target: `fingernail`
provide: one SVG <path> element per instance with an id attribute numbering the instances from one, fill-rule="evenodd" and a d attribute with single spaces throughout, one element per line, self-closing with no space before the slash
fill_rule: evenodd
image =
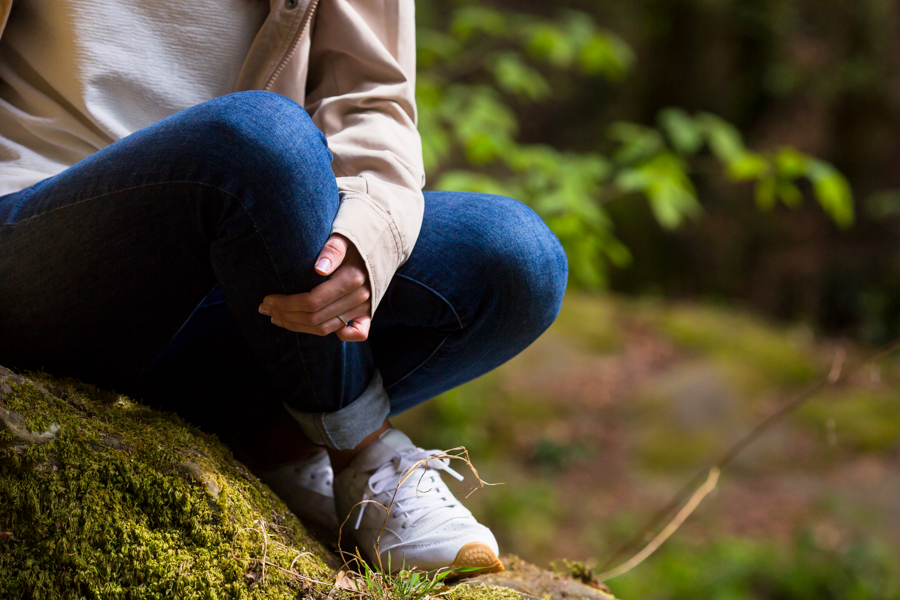
<path id="1" fill-rule="evenodd" d="M 331 266 L 331 262 L 328 258 L 322 257 L 317 261 L 315 265 L 315 269 L 320 272 L 327 272 Z"/>
<path id="2" fill-rule="evenodd" d="M 270 312 L 266 306 L 262 305 L 260 305 L 258 309 L 259 313 L 264 314 L 262 315 L 270 316 Z"/>
<path id="3" fill-rule="evenodd" d="M 265 305 L 269 307 L 273 307 L 275 306 L 273 301 L 271 300 L 264 300 L 264 305 Z"/>
<path id="4" fill-rule="evenodd" d="M 282 326 L 282 322 L 280 320 L 276 319 L 272 319 L 271 322 L 274 325 L 278 326 Z"/>

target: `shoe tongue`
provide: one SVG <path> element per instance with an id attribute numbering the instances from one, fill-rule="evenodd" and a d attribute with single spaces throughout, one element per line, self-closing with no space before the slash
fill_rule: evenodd
<path id="1" fill-rule="evenodd" d="M 389 429 L 354 458 L 353 462 L 359 470 L 364 472 L 379 468 L 393 459 L 398 455 L 416 448 L 406 435 L 395 429 Z"/>
<path id="2" fill-rule="evenodd" d="M 417 449 L 410 439 L 402 432 L 396 429 L 388 429 L 379 438 L 381 442 L 389 447 L 399 454 L 409 451 L 413 451 Z"/>

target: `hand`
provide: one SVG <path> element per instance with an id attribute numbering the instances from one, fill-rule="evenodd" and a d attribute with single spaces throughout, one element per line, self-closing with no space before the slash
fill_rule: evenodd
<path id="1" fill-rule="evenodd" d="M 275 294 L 266 296 L 259 308 L 259 312 L 270 317 L 273 324 L 292 331 L 324 336 L 335 332 L 339 339 L 348 342 L 359 342 L 367 339 L 371 321 L 371 288 L 364 261 L 355 246 L 345 237 L 339 234 L 332 234 L 326 242 L 315 263 L 315 271 L 321 275 L 330 275 L 329 279 L 309 292 L 289 295 Z M 340 315 L 350 323 L 346 327 L 337 316 Z"/>

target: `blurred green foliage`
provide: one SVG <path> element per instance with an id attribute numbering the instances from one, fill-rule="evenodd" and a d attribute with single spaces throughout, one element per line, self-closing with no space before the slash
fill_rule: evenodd
<path id="1" fill-rule="evenodd" d="M 558 110 L 567 85 L 613 85 L 624 79 L 635 64 L 635 53 L 620 36 L 597 26 L 589 13 L 566 9 L 550 17 L 497 8 L 470 0 L 419 5 L 418 28 L 419 73 L 417 95 L 425 161 L 434 188 L 463 190 L 507 195 L 526 202 L 548 223 L 568 251 L 572 281 L 585 286 L 603 286 L 610 265 L 621 267 L 631 262 L 631 251 L 615 237 L 613 223 L 603 204 L 636 195 L 646 198 L 658 223 L 669 230 L 703 213 L 692 178 L 698 155 L 710 155 L 721 165 L 723 174 L 733 182 L 752 182 L 759 209 L 771 210 L 779 201 L 792 208 L 800 205 L 804 195 L 797 181 L 809 180 L 812 195 L 835 223 L 846 228 L 854 219 L 850 185 L 833 166 L 788 147 L 771 154 L 748 151 L 737 128 L 716 115 L 702 112 L 693 115 L 678 108 L 662 109 L 653 126 L 629 122 L 609 122 L 606 135 L 577 152 L 519 140 L 521 107 L 539 103 L 549 111 Z"/>

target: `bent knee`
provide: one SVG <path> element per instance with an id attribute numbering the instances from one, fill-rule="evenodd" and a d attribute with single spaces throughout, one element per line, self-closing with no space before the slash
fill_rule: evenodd
<path id="1" fill-rule="evenodd" d="M 487 238 L 490 243 L 485 253 L 492 264 L 488 265 L 488 272 L 499 285 L 497 291 L 501 294 L 505 309 L 512 310 L 525 317 L 529 327 L 543 332 L 555 319 L 559 312 L 566 287 L 568 274 L 568 264 L 565 252 L 557 237 L 533 210 L 520 202 L 504 197 L 494 197 L 500 219 L 496 220 L 494 233 Z"/>
<path id="2" fill-rule="evenodd" d="M 186 111 L 181 125 L 194 140 L 193 150 L 209 153 L 217 158 L 224 169 L 230 172 L 253 172 L 258 180 L 317 170 L 330 172 L 331 157 L 325 136 L 315 125 L 305 109 L 286 97 L 267 91 L 246 91 L 231 94 L 211 100 Z"/>

